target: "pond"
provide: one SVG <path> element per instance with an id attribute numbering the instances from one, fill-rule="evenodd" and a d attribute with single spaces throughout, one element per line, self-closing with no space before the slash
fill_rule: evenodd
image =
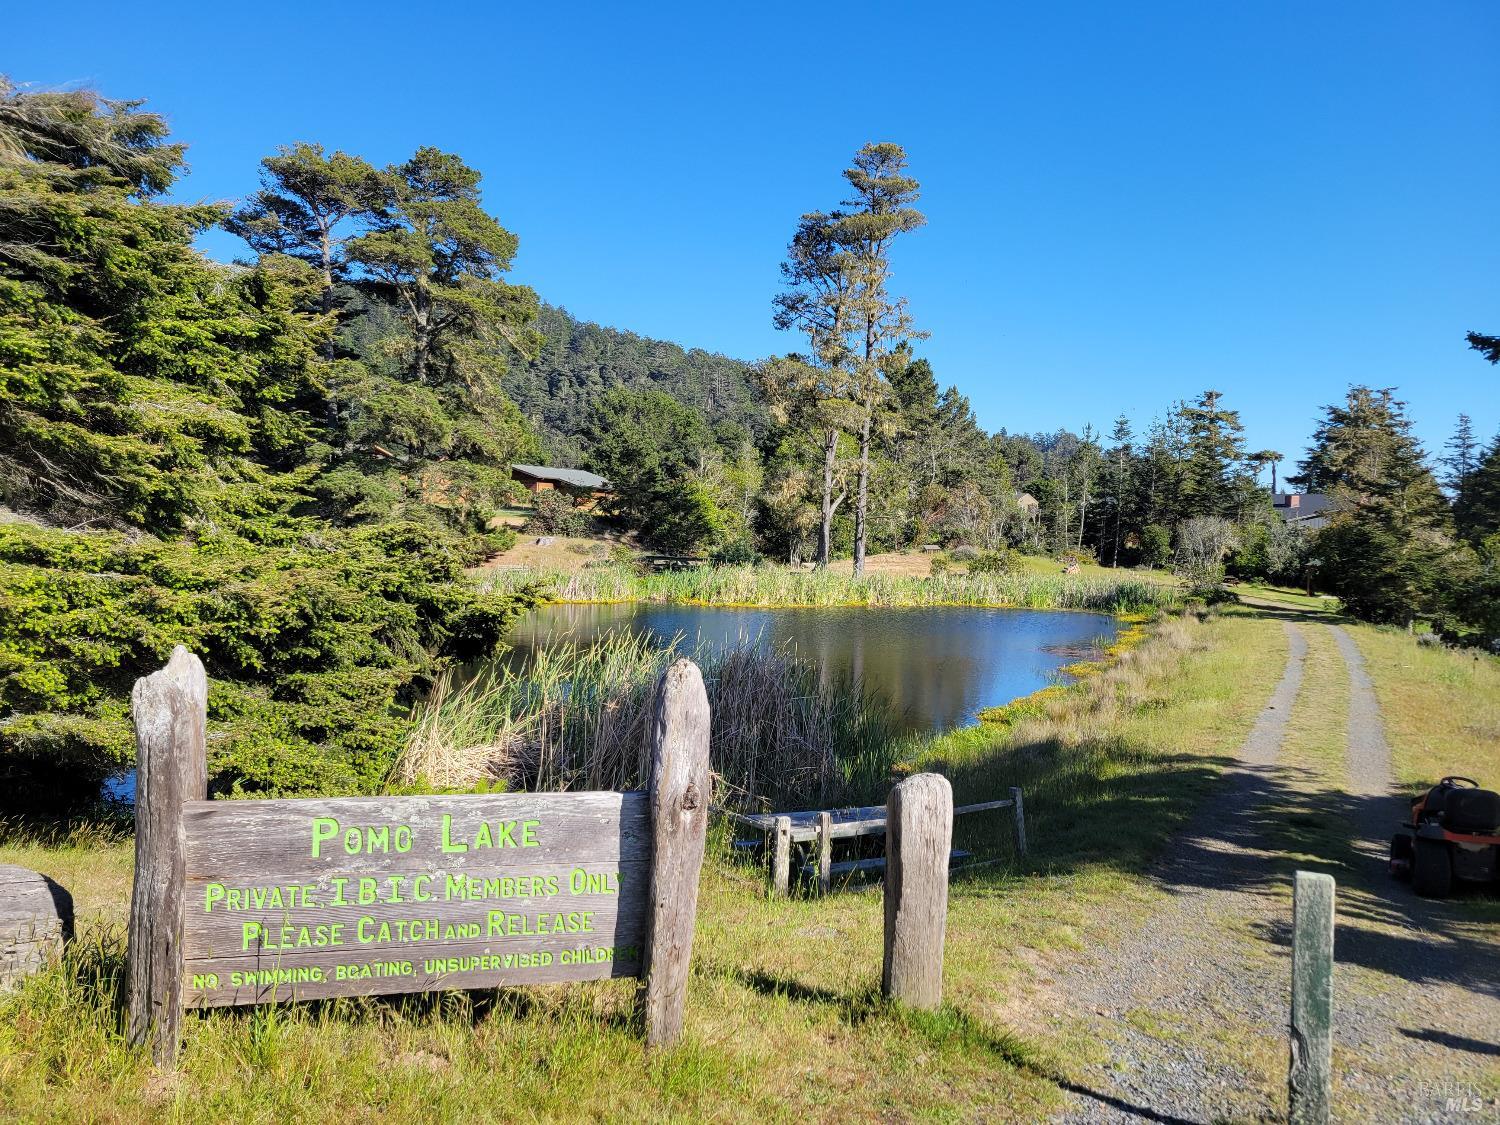
<path id="1" fill-rule="evenodd" d="M 620 629 L 646 635 L 665 645 L 681 634 L 685 650 L 753 642 L 794 648 L 799 655 L 815 662 L 829 682 L 853 681 L 885 695 L 899 710 L 902 724 L 910 731 L 941 731 L 972 723 L 981 709 L 1005 704 L 1066 677 L 1060 670 L 1114 639 L 1118 623 L 1109 615 L 1080 612 L 956 607 L 744 609 L 635 603 L 600 605 L 548 605 L 524 615 L 508 640 L 516 649 L 509 659 L 521 659 L 534 650 L 566 641 L 582 644 Z M 105 783 L 106 796 L 129 802 L 134 798 L 134 772 L 129 772 Z"/>
<path id="2" fill-rule="evenodd" d="M 665 644 L 681 634 L 685 650 L 750 642 L 792 647 L 802 657 L 814 661 L 829 681 L 848 680 L 888 696 L 901 712 L 908 730 L 941 731 L 972 723 L 980 710 L 1007 703 L 1059 680 L 1063 666 L 1085 658 L 1096 645 L 1112 642 L 1118 623 L 1109 615 L 1077 612 L 955 607 L 745 609 L 635 603 L 602 605 L 547 605 L 527 613 L 509 639 L 519 656 L 564 641 L 584 643 L 618 630 L 647 635 Z"/>

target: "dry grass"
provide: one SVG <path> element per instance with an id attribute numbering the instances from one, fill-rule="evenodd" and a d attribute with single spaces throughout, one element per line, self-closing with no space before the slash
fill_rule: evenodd
<path id="1" fill-rule="evenodd" d="M 648 636 L 612 635 L 587 645 L 561 645 L 535 652 L 522 667 L 503 667 L 457 687 L 444 678 L 417 712 L 414 732 L 397 765 L 397 779 L 403 786 L 448 789 L 500 786 L 524 790 L 629 789 L 641 787 L 655 680 L 679 653 L 677 643 L 664 647 Z M 753 644 L 691 653 L 704 674 L 712 715 L 710 757 L 722 800 L 744 805 L 761 802 L 814 807 L 873 796 L 887 779 L 897 749 L 896 716 L 887 701 L 851 691 L 846 683 L 823 683 L 815 666 L 790 652 Z"/>
<path id="2" fill-rule="evenodd" d="M 1450 649 L 1420 644 L 1418 638 L 1402 631 L 1362 626 L 1347 626 L 1364 656 L 1379 700 L 1399 782 L 1415 791 L 1433 784 L 1443 775 L 1456 774 L 1473 777 L 1491 788 L 1500 787 L 1500 659 L 1473 649 Z"/>
<path id="3" fill-rule="evenodd" d="M 536 540 L 542 537 L 533 532 L 521 531 L 516 545 L 490 559 L 473 573 L 482 575 L 489 571 L 522 569 L 572 574 L 581 570 L 590 562 L 606 558 L 613 543 L 599 538 L 558 536 L 552 543 L 545 546 L 538 545 Z"/>

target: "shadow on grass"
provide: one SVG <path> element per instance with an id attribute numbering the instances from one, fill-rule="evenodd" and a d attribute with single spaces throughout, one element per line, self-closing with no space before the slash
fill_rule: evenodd
<path id="1" fill-rule="evenodd" d="M 760 994 L 831 1009 L 853 1028 L 876 1020 L 886 1020 L 915 1037 L 929 1050 L 988 1056 L 1005 1065 L 1051 1083 L 1061 1089 L 1146 1120 L 1186 1125 L 1185 1120 L 1094 1090 L 1069 1079 L 1035 1044 L 1010 1032 L 990 1028 L 964 1011 L 945 1006 L 934 1012 L 917 1011 L 885 1001 L 874 987 L 848 994 L 763 971 L 721 967 L 713 972 Z"/>

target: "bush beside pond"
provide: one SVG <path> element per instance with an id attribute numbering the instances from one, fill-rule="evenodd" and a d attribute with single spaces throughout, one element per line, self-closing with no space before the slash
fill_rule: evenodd
<path id="1" fill-rule="evenodd" d="M 225 533 L 168 541 L 109 532 L 77 533 L 14 523 L 0 526 L 0 792 L 12 807 L 34 809 L 39 802 L 66 804 L 96 794 L 102 779 L 132 763 L 134 748 L 127 699 L 134 680 L 161 665 L 175 644 L 184 644 L 203 659 L 210 677 L 209 762 L 215 792 L 268 794 L 373 792 L 384 782 L 407 735 L 411 702 L 445 665 L 491 651 L 514 614 L 533 601 L 524 584 L 502 593 L 479 592 L 462 574 L 494 546 L 488 538 L 437 534 L 428 526 L 393 524 L 361 529 L 291 529 L 252 540 Z"/>

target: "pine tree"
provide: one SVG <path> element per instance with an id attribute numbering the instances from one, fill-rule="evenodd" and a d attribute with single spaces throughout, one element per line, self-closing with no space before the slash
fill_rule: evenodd
<path id="1" fill-rule="evenodd" d="M 1133 478 L 1133 432 L 1128 418 L 1122 413 L 1117 418 L 1110 436 L 1111 446 L 1107 453 L 1109 490 L 1107 500 L 1108 506 L 1110 566 L 1117 567 L 1131 497 Z"/>
<path id="2" fill-rule="evenodd" d="M 0 81 L 0 489 L 7 503 L 63 516 L 163 530 L 269 501 L 279 487 L 264 474 L 265 461 L 297 460 L 312 436 L 306 415 L 320 395 L 308 364 L 325 336 L 297 310 L 309 280 L 297 269 L 227 270 L 204 261 L 192 248 L 193 237 L 223 217 L 218 207 L 169 204 L 157 199 L 182 163 L 183 146 L 168 142 L 165 121 L 132 102 L 109 101 L 87 91 L 28 93 Z"/>
<path id="3" fill-rule="evenodd" d="M 798 329 L 808 337 L 809 354 L 767 364 L 761 371 L 762 387 L 782 417 L 783 424 L 794 422 L 816 428 L 821 459 L 820 519 L 817 563 L 825 567 L 831 559 L 833 519 L 846 494 L 835 495 L 840 435 L 851 421 L 852 361 L 847 333 L 853 317 L 854 268 L 848 249 L 837 239 L 842 213 L 811 212 L 802 216 L 780 269 L 785 289 L 775 297 L 773 323 L 780 330 Z"/>
<path id="4" fill-rule="evenodd" d="M 906 154 L 899 144 L 871 143 L 860 149 L 845 175 L 856 195 L 844 205 L 852 209 L 840 220 L 837 237 L 849 253 L 854 275 L 852 330 L 858 337 L 852 347 L 855 401 L 858 412 L 858 445 L 853 566 L 855 575 L 863 573 L 866 550 L 872 429 L 888 389 L 885 378 L 888 358 L 899 347 L 922 335 L 913 328 L 905 298 L 890 294 L 890 249 L 896 237 L 921 227 L 926 218 L 911 205 L 919 198 L 919 182 L 905 174 Z"/>
<path id="5" fill-rule="evenodd" d="M 1500 336 L 1487 335 L 1475 332 L 1469 332 L 1466 337 L 1471 349 L 1478 351 L 1492 364 L 1500 364 Z"/>
<path id="6" fill-rule="evenodd" d="M 407 339 L 406 368 L 412 380 L 421 386 L 493 383 L 506 369 L 500 344 L 523 356 L 533 353 L 540 342 L 532 326 L 538 308 L 534 291 L 503 281 L 518 247 L 518 239 L 480 206 L 480 174 L 455 155 L 424 146 L 405 163 L 387 168 L 380 178 L 374 229 L 348 242 L 344 252 L 358 270 L 361 287 L 385 300 L 405 326 Z"/>
<path id="7" fill-rule="evenodd" d="M 334 311 L 336 283 L 344 279 L 348 270 L 344 250 L 348 242 L 369 227 L 381 197 L 381 175 L 366 161 L 339 151 L 327 156 L 321 145 L 302 142 L 262 160 L 262 188 L 228 218 L 224 225 L 262 255 L 283 254 L 305 261 L 319 272 L 322 281 L 318 307 L 329 317 Z M 334 359 L 334 340 L 330 333 L 324 357 Z"/>
<path id="8" fill-rule="evenodd" d="M 1317 532 L 1313 550 L 1323 561 L 1322 578 L 1356 615 L 1379 621 L 1407 622 L 1436 608 L 1444 579 L 1445 560 L 1451 549 L 1448 508 L 1419 443 L 1411 433 L 1411 423 L 1393 390 L 1352 386 L 1344 403 L 1328 406 L 1314 434 L 1313 445 L 1293 483 L 1333 496 L 1337 508 L 1328 527 Z"/>
<path id="9" fill-rule="evenodd" d="M 1194 405 L 1181 408 L 1181 415 L 1185 430 L 1186 454 L 1181 485 L 1182 517 L 1203 516 L 1238 518 L 1242 504 L 1245 479 L 1243 429 L 1237 412 L 1222 408 L 1222 391 L 1208 390 L 1201 395 Z"/>
<path id="10" fill-rule="evenodd" d="M 1500 434 L 1476 457 L 1472 467 L 1463 477 L 1459 485 L 1453 508 L 1454 519 L 1460 533 L 1473 544 L 1480 545 L 1493 536 L 1500 534 Z"/>
<path id="11" fill-rule="evenodd" d="M 1442 482 L 1451 494 L 1458 495 L 1463 489 L 1465 480 L 1476 467 L 1479 455 L 1479 448 L 1473 432 L 1472 420 L 1468 414 L 1460 412 L 1453 437 L 1445 445 L 1447 452 L 1440 462 L 1448 471 Z"/>

